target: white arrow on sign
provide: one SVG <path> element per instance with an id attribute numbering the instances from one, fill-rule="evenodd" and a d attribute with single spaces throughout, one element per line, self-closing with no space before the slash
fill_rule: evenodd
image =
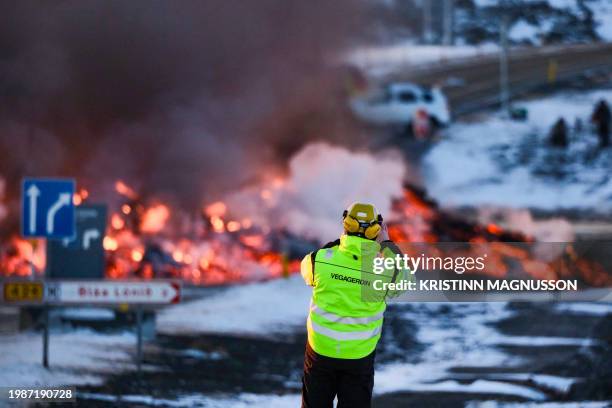
<path id="1" fill-rule="evenodd" d="M 100 237 L 100 232 L 96 229 L 88 229 L 84 231 L 83 236 L 83 248 L 84 250 L 88 250 L 90 248 L 90 244 L 92 240 L 101 238 Z"/>
<path id="2" fill-rule="evenodd" d="M 40 194 L 40 189 L 33 183 L 26 192 L 29 200 L 29 216 L 30 214 L 29 222 L 29 226 L 28 224 L 30 234 L 34 234 L 36 231 L 37 222 L 36 218 L 37 208 L 37 200 Z"/>
<path id="3" fill-rule="evenodd" d="M 53 234 L 54 230 L 54 225 L 55 217 L 57 213 L 61 208 L 70 204 L 72 197 L 70 193 L 60 193 L 58 199 L 49 209 L 47 215 L 47 234 Z"/>

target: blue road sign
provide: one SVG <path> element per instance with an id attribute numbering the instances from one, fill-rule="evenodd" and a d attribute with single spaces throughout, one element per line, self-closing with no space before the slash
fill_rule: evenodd
<path id="1" fill-rule="evenodd" d="M 42 237 L 52 239 L 72 238 L 75 234 L 75 209 L 73 203 L 73 197 L 75 189 L 75 181 L 70 179 L 24 179 L 22 187 L 22 236 L 27 237 Z"/>
<path id="2" fill-rule="evenodd" d="M 47 245 L 47 256 L 46 277 L 54 279 L 71 278 L 77 278 L 100 279 L 104 278 L 105 266 L 105 256 L 103 246 L 103 239 L 106 231 L 107 211 L 106 206 L 82 204 L 75 208 L 76 228 L 76 233 L 74 237 L 50 241 Z"/>

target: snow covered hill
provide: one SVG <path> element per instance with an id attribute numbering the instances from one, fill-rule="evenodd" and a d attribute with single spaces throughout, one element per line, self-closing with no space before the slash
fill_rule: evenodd
<path id="1" fill-rule="evenodd" d="M 609 211 L 612 207 L 612 177 L 609 171 L 612 165 L 612 152 L 608 149 L 599 151 L 597 138 L 591 128 L 589 119 L 595 103 L 602 98 L 612 102 L 612 90 L 585 93 L 563 93 L 552 97 L 520 104 L 529 110 L 529 119 L 525 122 L 510 121 L 498 114 L 480 118 L 468 123 L 458 123 L 449 129 L 447 138 L 434 147 L 424 159 L 424 173 L 430 194 L 444 206 L 478 206 L 487 205 L 518 208 L 536 208 L 545 210 L 566 209 L 587 209 L 591 211 Z M 549 131 L 553 123 L 561 117 L 566 120 L 570 129 L 570 146 L 566 149 L 551 148 L 548 143 Z"/>
<path id="2" fill-rule="evenodd" d="M 511 0 L 507 1 L 491 0 L 469 0 L 459 2 L 458 25 L 459 36 L 469 43 L 485 41 L 497 41 L 499 37 L 499 19 L 495 17 L 500 15 L 502 11 L 509 16 L 511 24 L 509 34 L 510 41 L 516 44 L 533 44 L 585 42 L 596 40 L 612 41 L 612 2 L 605 0 Z"/>
<path id="3" fill-rule="evenodd" d="M 612 2 L 608 0 L 455 0 L 454 29 L 456 45 L 498 43 L 501 17 L 505 14 L 509 19 L 510 28 L 509 37 L 510 43 L 516 45 L 533 45 L 603 41 L 612 41 Z M 384 42 L 400 42 L 406 38 L 419 39 L 423 33 L 423 12 L 421 0 L 377 0 L 372 2 L 373 14 L 380 16 L 383 21 L 374 35 Z M 444 23 L 444 1 L 431 0 L 431 39 L 436 44 L 442 41 Z"/>

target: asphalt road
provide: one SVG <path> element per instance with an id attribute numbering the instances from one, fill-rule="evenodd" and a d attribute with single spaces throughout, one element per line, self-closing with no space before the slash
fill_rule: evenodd
<path id="1" fill-rule="evenodd" d="M 567 82 L 582 78 L 587 79 L 612 73 L 612 44 L 586 44 L 582 45 L 545 47 L 510 51 L 509 56 L 509 75 L 510 95 L 514 97 L 538 90 L 554 89 Z M 476 59 L 454 60 L 433 67 L 421 68 L 412 68 L 387 76 L 383 81 L 408 81 L 431 85 L 443 84 L 454 115 L 458 116 L 474 112 L 481 109 L 493 106 L 499 102 L 500 83 L 499 78 L 499 59 L 497 53 Z M 549 81 L 550 65 L 556 66 L 555 82 Z"/>
<path id="2" fill-rule="evenodd" d="M 464 332 L 463 320 L 489 311 L 488 306 L 450 305 L 434 308 L 416 304 L 392 304 L 386 314 L 383 336 L 377 350 L 376 364 L 379 370 L 387 364 L 418 364 L 436 353 L 436 345 L 419 341 L 417 333 L 437 328 L 451 334 L 449 341 L 458 342 L 458 346 L 444 352 L 449 360 L 457 362 L 439 382 L 452 381 L 465 385 L 480 381 L 497 381 L 498 387 L 521 386 L 544 395 L 547 401 L 576 402 L 590 400 L 610 400 L 612 394 L 608 382 L 611 374 L 610 351 L 611 314 L 599 316 L 579 313 L 569 313 L 556 310 L 554 304 L 520 303 L 508 305 L 513 314 L 501 320 L 490 323 L 492 330 L 504 339 L 532 337 L 536 339 L 580 339 L 579 343 L 542 346 L 537 343 L 501 344 L 493 348 L 505 355 L 510 364 L 488 365 L 484 356 L 481 363 L 474 365 L 464 361 L 462 353 L 473 348 L 470 340 L 482 341 L 477 333 L 470 336 Z M 292 334 L 268 338 L 207 334 L 179 335 L 161 335 L 153 342 L 147 343 L 144 354 L 145 371 L 139 376 L 132 372 L 119 371 L 109 376 L 103 385 L 78 387 L 77 407 L 104 407 L 127 406 L 133 407 L 170 406 L 163 401 L 175 401 L 183 395 L 239 395 L 245 393 L 270 395 L 299 394 L 301 390 L 302 361 L 306 337 L 303 330 Z M 459 408 L 471 401 L 499 401 L 530 402 L 524 397 L 492 388 L 489 392 L 464 390 L 428 391 L 409 390 L 385 393 L 375 397 L 373 407 L 393 408 L 409 406 Z M 572 386 L 563 391 L 532 380 L 539 375 L 576 379 Z M 150 402 L 127 403 L 122 398 L 132 395 L 150 396 Z M 414 378 L 401 378 L 409 386 Z"/>

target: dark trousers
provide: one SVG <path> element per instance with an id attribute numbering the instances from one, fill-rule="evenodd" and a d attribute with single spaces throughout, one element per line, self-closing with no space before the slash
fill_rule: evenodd
<path id="1" fill-rule="evenodd" d="M 375 352 L 361 359 L 339 359 L 327 357 L 316 353 L 307 342 L 304 363 L 304 372 L 302 380 L 302 408 L 332 408 L 334 397 L 338 397 L 338 408 L 371 408 L 371 402 L 374 379 L 374 368 Z"/>

